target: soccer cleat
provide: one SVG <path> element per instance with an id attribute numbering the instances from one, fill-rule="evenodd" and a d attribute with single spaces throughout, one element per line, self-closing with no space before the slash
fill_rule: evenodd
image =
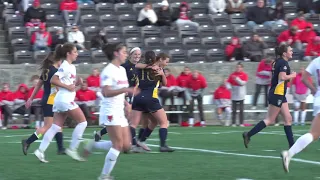
<path id="1" fill-rule="evenodd" d="M 38 158 L 40 162 L 47 163 L 50 161 L 45 160 L 45 156 L 43 152 L 41 150 L 37 149 L 34 153 L 37 158 Z"/>
<path id="2" fill-rule="evenodd" d="M 61 149 L 57 151 L 57 155 L 66 155 L 65 148 Z"/>
<path id="3" fill-rule="evenodd" d="M 94 138 L 96 142 L 97 142 L 101 140 L 101 136 L 99 135 L 97 131 L 94 131 Z"/>
<path id="4" fill-rule="evenodd" d="M 98 180 L 113 180 L 115 179 L 111 176 L 103 174 L 101 174 L 98 178 Z"/>
<path id="5" fill-rule="evenodd" d="M 27 156 L 27 152 L 30 145 L 28 144 L 27 144 L 26 140 L 22 140 L 21 142 L 22 146 L 22 150 L 25 156 L 26 154 Z"/>
<path id="6" fill-rule="evenodd" d="M 143 142 L 137 141 L 137 145 L 141 147 L 143 150 L 147 151 L 151 151 L 151 149 L 147 146 L 145 142 Z"/>
<path id="7" fill-rule="evenodd" d="M 83 153 L 83 157 L 87 158 L 91 152 L 92 152 L 95 141 L 93 140 L 89 140 L 85 141 L 85 144 Z"/>
<path id="8" fill-rule="evenodd" d="M 77 151 L 76 150 L 72 150 L 68 148 L 67 148 L 65 152 L 67 152 L 65 153 L 73 159 L 77 161 L 87 161 L 85 159 L 80 156 L 79 155 Z"/>
<path id="9" fill-rule="evenodd" d="M 245 132 L 241 135 L 243 136 L 244 145 L 247 149 L 248 147 L 248 145 L 250 141 L 250 139 L 247 132 Z"/>
<path id="10" fill-rule="evenodd" d="M 160 149 L 160 152 L 174 152 L 175 150 L 171 148 L 166 145 L 161 147 L 160 147 L 159 151 Z"/>
<path id="11" fill-rule="evenodd" d="M 132 145 L 131 148 L 130 152 L 135 153 L 144 153 L 145 152 L 143 148 L 139 146 L 135 145 Z"/>
<path id="12" fill-rule="evenodd" d="M 282 151 L 280 157 L 281 155 L 284 170 L 287 174 L 289 171 L 289 165 L 291 158 L 289 156 L 289 152 L 287 151 Z"/>

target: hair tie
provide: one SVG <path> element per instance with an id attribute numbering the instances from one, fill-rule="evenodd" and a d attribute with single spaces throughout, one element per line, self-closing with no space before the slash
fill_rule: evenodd
<path id="1" fill-rule="evenodd" d="M 135 47 L 131 49 L 129 53 L 132 54 L 134 51 L 138 50 L 142 51 L 141 50 L 139 47 Z"/>

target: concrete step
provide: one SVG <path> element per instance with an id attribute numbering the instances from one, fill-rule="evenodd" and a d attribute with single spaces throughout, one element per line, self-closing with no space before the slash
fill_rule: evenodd
<path id="1" fill-rule="evenodd" d="M 8 51 L 9 48 L 4 48 L 0 47 L 0 54 L 5 54 L 9 53 L 9 49 Z"/>
<path id="2" fill-rule="evenodd" d="M 10 46 L 8 42 L 6 42 L 2 41 L 1 43 L 0 41 L 0 48 L 9 48 L 9 46 Z"/>
<path id="3" fill-rule="evenodd" d="M 5 54 L 0 54 L 0 60 L 11 60 L 13 58 L 13 54 L 3 53 Z"/>
<path id="4" fill-rule="evenodd" d="M 0 35 L 0 42 L 5 42 L 6 40 L 5 36 L 4 35 Z"/>
<path id="5" fill-rule="evenodd" d="M 0 59 L 0 64 L 11 64 L 11 60 L 7 59 Z"/>

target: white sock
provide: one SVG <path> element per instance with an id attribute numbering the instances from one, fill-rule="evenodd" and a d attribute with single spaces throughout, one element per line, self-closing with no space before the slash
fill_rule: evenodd
<path id="1" fill-rule="evenodd" d="M 194 123 L 194 118 L 189 118 L 189 125 L 193 125 Z"/>
<path id="2" fill-rule="evenodd" d="M 304 110 L 305 111 L 301 111 L 301 123 L 304 124 L 305 123 L 306 115 L 306 111 Z"/>
<path id="3" fill-rule="evenodd" d="M 36 129 L 40 128 L 41 126 L 40 125 L 40 121 L 36 121 L 35 124 Z"/>
<path id="4" fill-rule="evenodd" d="M 112 142 L 110 141 L 101 141 L 99 142 L 95 142 L 94 144 L 94 148 L 104 150 L 109 151 L 112 146 Z"/>
<path id="5" fill-rule="evenodd" d="M 76 150 L 78 147 L 80 143 L 80 141 L 87 126 L 87 121 L 83 121 L 85 122 L 78 123 L 74 130 L 72 134 L 72 140 L 69 147 L 72 150 Z"/>
<path id="6" fill-rule="evenodd" d="M 294 124 L 298 124 L 299 115 L 299 111 L 294 111 Z"/>
<path id="7" fill-rule="evenodd" d="M 43 152 L 45 152 L 53 138 L 57 132 L 61 131 L 61 127 L 57 126 L 59 125 L 53 124 L 52 125 L 45 134 L 39 147 L 39 151 L 40 150 Z"/>
<path id="8" fill-rule="evenodd" d="M 113 148 L 111 148 L 106 156 L 105 161 L 104 168 L 103 166 L 102 174 L 106 175 L 110 175 L 110 174 L 112 171 L 116 163 L 116 161 L 120 153 L 121 152 Z"/>
<path id="9" fill-rule="evenodd" d="M 44 121 L 41 121 L 41 127 L 45 126 L 44 125 Z"/>
<path id="10" fill-rule="evenodd" d="M 299 138 L 297 140 L 293 146 L 289 149 L 289 156 L 292 157 L 296 154 L 300 152 L 301 151 L 313 141 L 313 137 L 311 133 L 307 133 L 305 134 Z"/>

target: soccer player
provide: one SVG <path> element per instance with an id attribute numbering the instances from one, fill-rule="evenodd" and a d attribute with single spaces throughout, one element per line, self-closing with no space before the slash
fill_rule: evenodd
<path id="1" fill-rule="evenodd" d="M 289 108 L 286 97 L 287 84 L 292 78 L 296 77 L 296 73 L 290 71 L 290 67 L 288 61 L 292 56 L 293 52 L 291 47 L 287 45 L 281 45 L 275 49 L 275 53 L 277 57 L 276 61 L 273 64 L 272 70 L 272 74 L 271 87 L 269 91 L 268 100 L 269 103 L 267 116 L 264 120 L 260 122 L 248 132 L 243 132 L 243 138 L 245 147 L 247 148 L 250 141 L 250 138 L 268 126 L 274 123 L 277 116 L 281 112 L 285 122 L 284 126 L 284 130 L 290 147 L 294 144 L 294 140 L 292 130 L 292 117 L 290 113 Z"/>
<path id="2" fill-rule="evenodd" d="M 118 157 L 121 151 L 127 152 L 130 149 L 131 137 L 127 119 L 126 119 L 124 110 L 126 106 L 129 106 L 129 102 L 125 101 L 125 97 L 126 93 L 132 94 L 134 97 L 135 93 L 139 93 L 139 90 L 129 86 L 125 68 L 120 65 L 124 63 L 127 57 L 127 50 L 125 45 L 121 43 L 116 44 L 109 44 L 104 46 L 103 51 L 111 62 L 105 67 L 100 76 L 101 78 L 101 83 L 102 93 L 104 96 L 100 109 L 100 118 L 103 123 L 106 127 L 110 140 L 111 141 L 105 141 L 95 142 L 94 140 L 90 140 L 85 147 L 84 155 L 86 156 L 95 148 L 103 149 L 109 151 L 106 156 L 104 166 L 101 174 L 98 180 L 109 180 L 113 179 L 110 175 L 116 163 Z"/>
<path id="3" fill-rule="evenodd" d="M 85 130 L 87 126 L 87 122 L 85 117 L 78 105 L 74 102 L 76 94 L 75 89 L 76 86 L 82 84 L 82 79 L 76 77 L 76 68 L 72 63 L 76 61 L 78 54 L 77 49 L 74 44 L 67 43 L 61 46 L 62 50 L 61 58 L 65 59 L 62 63 L 58 70 L 52 77 L 50 81 L 52 84 L 59 88 L 59 90 L 56 95 L 54 99 L 53 109 L 54 115 L 54 121 L 52 125 L 45 134 L 43 140 L 40 145 L 38 149 L 34 152 L 38 159 L 42 162 L 47 163 L 45 159 L 44 153 L 48 147 L 51 141 L 57 132 L 61 132 L 65 119 L 69 116 L 78 123 L 74 130 L 72 134 L 72 139 L 69 148 L 64 152 L 69 156 L 74 159 L 78 161 L 83 161 L 84 159 L 80 157 L 77 151 L 80 141 Z"/>
<path id="4" fill-rule="evenodd" d="M 161 52 L 157 57 L 153 51 L 147 51 L 145 54 L 145 62 L 146 66 L 152 66 L 154 65 L 160 67 L 155 72 L 152 68 L 142 69 L 137 69 L 137 77 L 139 81 L 139 88 L 141 89 L 141 93 L 134 98 L 132 105 L 132 110 L 130 114 L 130 127 L 132 138 L 132 145 L 137 145 L 136 138 L 135 139 L 136 133 L 135 129 L 139 123 L 143 112 L 150 113 L 157 120 L 160 125 L 159 133 L 160 139 L 160 152 L 173 152 L 174 150 L 167 146 L 166 142 L 167 136 L 168 121 L 164 110 L 160 104 L 158 97 L 158 90 L 159 86 L 166 84 L 166 77 L 162 68 L 161 67 L 166 67 L 169 61 L 169 57 L 165 54 Z M 152 132 L 152 129 L 147 128 L 142 135 L 141 140 L 142 142 L 146 140 L 147 136 L 148 138 Z"/>
<path id="5" fill-rule="evenodd" d="M 289 164 L 292 157 L 300 152 L 304 149 L 312 142 L 319 139 L 320 133 L 320 81 L 319 77 L 320 61 L 320 56 L 312 61 L 306 69 L 302 74 L 302 80 L 305 85 L 310 89 L 312 94 L 314 95 L 313 114 L 315 116 L 312 122 L 311 128 L 310 131 L 299 138 L 297 140 L 291 148 L 287 151 L 283 151 L 281 154 L 284 170 L 289 173 Z M 311 76 L 315 76 L 314 77 L 317 83 L 317 87 L 314 86 L 310 81 Z"/>
<path id="6" fill-rule="evenodd" d="M 52 109 L 54 101 L 57 91 L 57 87 L 50 83 L 51 78 L 57 71 L 61 63 L 62 57 L 61 58 L 62 50 L 62 45 L 58 45 L 56 48 L 54 53 L 50 53 L 42 62 L 40 69 L 42 71 L 40 79 L 34 89 L 30 97 L 26 103 L 26 108 L 30 108 L 33 100 L 43 85 L 44 87 L 44 93 L 41 104 L 42 106 L 42 111 L 44 118 L 44 126 L 38 129 L 27 139 L 22 140 L 22 149 L 24 154 L 27 155 L 28 148 L 32 143 L 42 137 L 43 134 L 47 132 L 47 131 L 51 126 L 53 122 L 53 113 Z M 58 154 L 64 154 L 63 140 L 63 136 L 62 131 L 58 131 L 55 136 L 57 142 L 58 148 Z"/>

